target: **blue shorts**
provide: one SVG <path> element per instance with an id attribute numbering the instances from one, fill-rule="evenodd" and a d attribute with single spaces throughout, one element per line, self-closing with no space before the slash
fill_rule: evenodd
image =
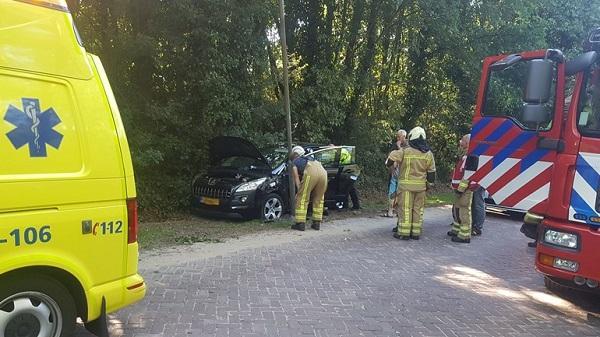
<path id="1" fill-rule="evenodd" d="M 388 194 L 388 198 L 391 199 L 395 197 L 398 183 L 397 178 L 398 177 L 391 177 L 389 185 Z"/>

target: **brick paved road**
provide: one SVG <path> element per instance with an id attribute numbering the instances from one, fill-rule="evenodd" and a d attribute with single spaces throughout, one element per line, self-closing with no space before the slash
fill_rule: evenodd
<path id="1" fill-rule="evenodd" d="M 600 303 L 588 298 L 578 299 L 574 304 L 547 292 L 543 286 L 543 279 L 533 269 L 533 249 L 525 247 L 527 240 L 519 231 L 520 223 L 496 217 L 488 219 L 483 237 L 474 239 L 470 245 L 453 244 L 445 235 L 449 216 L 447 208 L 427 209 L 425 232 L 422 240 L 405 242 L 392 238 L 390 220 L 381 218 L 352 220 L 364 229 L 356 231 L 357 225 L 335 224 L 337 232 L 306 233 L 301 240 L 196 260 L 179 265 L 153 269 L 146 265 L 142 271 L 149 285 L 149 292 L 145 300 L 112 316 L 112 336 L 161 337 L 200 336 L 433 336 L 504 336 L 519 337 L 542 336 L 600 336 L 600 321 L 587 311 L 600 312 Z M 90 336 L 82 331 L 76 337 Z"/>

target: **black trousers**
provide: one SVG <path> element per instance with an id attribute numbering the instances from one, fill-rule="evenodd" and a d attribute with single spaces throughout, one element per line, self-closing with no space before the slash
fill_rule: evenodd
<path id="1" fill-rule="evenodd" d="M 348 193 L 350 198 L 352 202 L 352 209 L 356 209 L 360 208 L 360 203 L 358 193 L 354 184 L 353 183 Z M 346 197 L 346 201 L 343 207 L 347 208 L 349 207 L 348 196 Z"/>

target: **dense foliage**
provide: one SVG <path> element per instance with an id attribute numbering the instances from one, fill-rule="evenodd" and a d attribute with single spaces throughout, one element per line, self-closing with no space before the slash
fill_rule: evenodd
<path id="1" fill-rule="evenodd" d="M 588 29 L 600 23 L 600 0 L 454 0 L 286 0 L 287 31 L 290 60 L 290 86 L 294 140 L 357 145 L 359 160 L 364 169 L 364 182 L 374 185 L 386 175 L 381 166 L 394 129 L 422 125 L 427 131 L 436 156 L 441 179 L 445 179 L 455 159 L 457 140 L 462 133 L 468 132 L 477 90 L 482 58 L 488 55 L 552 47 L 562 49 L 568 55 L 576 54 Z M 72 0 L 70 6 L 86 48 L 102 57 L 125 121 L 134 161 L 141 204 L 147 210 L 167 212 L 187 207 L 191 177 L 208 166 L 206 144 L 213 136 L 225 134 L 246 137 L 258 143 L 281 143 L 285 141 L 285 116 L 281 105 L 282 71 L 278 32 L 278 7 L 277 0 Z"/>

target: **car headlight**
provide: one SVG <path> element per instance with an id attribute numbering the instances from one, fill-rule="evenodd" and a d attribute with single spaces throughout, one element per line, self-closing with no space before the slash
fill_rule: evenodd
<path id="1" fill-rule="evenodd" d="M 544 235 L 544 242 L 554 245 L 574 249 L 578 248 L 578 236 L 574 234 L 556 231 L 555 230 L 547 229 Z"/>
<path id="2" fill-rule="evenodd" d="M 266 181 L 267 178 L 261 178 L 243 184 L 239 186 L 236 190 L 236 192 L 252 191 L 255 190 Z"/>

